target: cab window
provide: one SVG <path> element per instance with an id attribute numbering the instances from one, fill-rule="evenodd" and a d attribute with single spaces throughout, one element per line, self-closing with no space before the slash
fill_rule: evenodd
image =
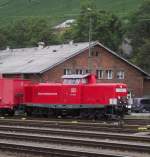
<path id="1" fill-rule="evenodd" d="M 85 78 L 80 79 L 78 78 L 74 78 L 70 79 L 64 79 L 63 83 L 66 84 L 81 84 L 79 83 L 86 84 L 87 83 L 87 79 Z"/>

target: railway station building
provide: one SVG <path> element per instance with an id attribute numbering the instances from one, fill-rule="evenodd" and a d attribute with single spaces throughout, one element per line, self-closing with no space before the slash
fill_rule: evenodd
<path id="1" fill-rule="evenodd" d="M 0 72 L 3 77 L 12 78 L 19 78 L 30 79 L 34 81 L 47 82 L 62 82 L 61 76 L 65 74 L 84 74 L 89 72 L 89 68 L 97 77 L 97 82 L 107 83 L 110 82 L 118 82 L 127 83 L 129 90 L 135 97 L 139 97 L 143 96 L 150 95 L 150 74 L 142 70 L 142 69 L 131 63 L 100 43 L 96 41 L 95 42 L 91 42 L 90 47 L 90 58 L 89 55 L 89 43 L 87 42 L 79 43 L 75 43 L 71 42 L 67 44 L 46 46 L 42 45 L 42 44 L 37 47 L 30 48 L 12 49 L 0 50 Z"/>

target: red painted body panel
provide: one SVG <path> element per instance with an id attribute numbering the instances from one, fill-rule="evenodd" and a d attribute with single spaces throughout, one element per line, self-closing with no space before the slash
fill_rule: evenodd
<path id="1" fill-rule="evenodd" d="M 92 105 L 90 104 L 97 105 L 95 104 L 100 105 L 98 104 L 105 105 L 109 105 L 109 99 L 115 98 L 117 99 L 124 96 L 127 96 L 127 87 L 126 85 L 121 83 L 117 84 L 116 83 L 112 84 L 94 84 L 96 83 L 90 84 L 67 85 L 63 84 L 50 84 L 46 83 L 48 84 L 41 84 L 31 85 L 29 90 L 29 87 L 25 87 L 25 102 L 23 103 L 40 104 L 87 104 Z M 126 91 L 124 92 L 116 92 L 116 89 L 121 87 L 121 89 L 126 89 Z"/>
<path id="2" fill-rule="evenodd" d="M 79 84 L 79 86 L 73 85 L 54 84 L 35 84 L 37 85 L 33 85 L 25 87 L 25 96 L 24 103 L 32 103 L 37 104 L 35 103 L 44 104 L 80 104 L 81 102 L 81 96 L 80 91 L 81 93 L 81 88 Z"/>
<path id="3" fill-rule="evenodd" d="M 109 103 L 109 98 L 115 98 L 115 91 L 114 93 L 115 89 L 114 90 L 115 86 L 98 85 L 93 84 L 94 85 L 88 85 L 84 87 L 83 94 L 83 99 L 85 104 L 89 104 L 90 103 L 95 104 L 99 104 L 108 105 Z"/>
<path id="4" fill-rule="evenodd" d="M 81 97 L 82 95 L 83 85 L 62 85 L 62 93 L 61 97 L 63 105 L 64 104 L 82 104 L 82 97 Z"/>
<path id="5" fill-rule="evenodd" d="M 41 84 L 37 84 L 28 86 L 25 87 L 24 103 L 36 103 L 34 104 L 39 103 L 48 104 L 48 102 L 51 102 L 53 104 L 60 104 L 61 102 L 61 96 L 59 96 L 63 93 L 61 92 L 62 90 L 62 84 L 55 84 L 39 83 Z"/>
<path id="6" fill-rule="evenodd" d="M 1 108 L 4 109 L 11 109 L 15 106 L 19 104 L 23 103 L 24 86 L 25 85 L 29 83 L 30 81 L 23 80 L 17 79 L 0 79 L 0 110 Z"/>
<path id="7" fill-rule="evenodd" d="M 108 105 L 109 103 L 109 99 L 114 98 L 118 99 L 118 96 L 123 97 L 123 96 L 127 96 L 127 92 L 120 93 L 116 93 L 116 88 L 120 88 L 118 87 L 123 86 L 121 87 L 127 89 L 127 86 L 126 85 L 121 83 L 119 84 L 106 83 L 104 84 L 97 84 L 85 85 L 83 89 L 83 103 L 86 104 L 99 104 Z"/>

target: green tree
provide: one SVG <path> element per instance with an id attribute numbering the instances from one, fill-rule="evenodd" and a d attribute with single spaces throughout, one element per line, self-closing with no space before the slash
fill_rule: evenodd
<path id="1" fill-rule="evenodd" d="M 130 25 L 128 29 L 129 29 L 129 33 L 128 34 L 129 36 L 132 40 L 132 44 L 135 49 L 135 54 L 138 47 L 142 46 L 146 38 L 150 38 L 150 0 L 145 0 L 147 1 L 144 1 L 142 5 L 140 7 L 133 15 L 130 21 Z"/>
<path id="2" fill-rule="evenodd" d="M 142 46 L 138 49 L 138 52 L 135 58 L 135 63 L 139 66 L 145 70 L 150 73 L 150 39 L 148 40 L 146 40 Z"/>
<path id="3" fill-rule="evenodd" d="M 89 35 L 89 28 L 92 27 L 91 32 L 92 39 L 90 40 L 98 40 L 103 44 L 109 47 L 110 49 L 117 50 L 121 42 L 122 36 L 123 38 L 123 33 L 122 24 L 118 17 L 112 14 L 105 11 L 98 11 L 93 3 L 87 3 L 87 4 L 82 6 L 80 14 L 76 22 L 70 30 L 68 30 L 64 36 L 67 36 L 67 40 L 70 39 L 72 39 L 77 42 L 86 41 L 88 41 Z"/>
<path id="4" fill-rule="evenodd" d="M 7 27 L 1 27 L 0 30 L 0 49 L 4 49 L 7 45 L 8 37 L 7 39 L 8 33 L 8 32 L 6 28 Z"/>
<path id="5" fill-rule="evenodd" d="M 130 25 L 128 29 L 128 35 L 131 40 L 132 40 L 133 52 L 132 61 L 139 66 L 145 70 L 150 72 L 150 51 L 149 53 L 150 47 L 150 43 L 149 45 L 150 39 L 150 0 L 145 0 L 141 6 L 139 8 L 133 15 L 131 19 Z"/>
<path id="6" fill-rule="evenodd" d="M 46 45 L 50 44 L 54 44 L 58 42 L 57 39 L 56 35 L 54 34 L 52 29 L 50 25 L 47 21 L 46 19 L 40 18 L 28 18 L 20 20 L 19 20 L 4 28 L 1 28 L 0 31 L 0 46 L 1 48 L 6 47 L 6 44 L 13 48 L 29 47 L 36 46 L 38 42 L 43 41 Z"/>

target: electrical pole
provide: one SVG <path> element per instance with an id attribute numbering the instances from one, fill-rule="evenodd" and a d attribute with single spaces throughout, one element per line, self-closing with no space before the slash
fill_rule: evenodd
<path id="1" fill-rule="evenodd" d="M 89 34 L 88 32 L 89 36 L 89 47 L 88 60 L 88 69 L 89 73 L 92 73 L 92 69 L 91 56 L 91 46 L 92 32 L 92 20 L 91 13 L 92 9 L 91 8 L 87 8 L 87 9 L 89 12 Z"/>

